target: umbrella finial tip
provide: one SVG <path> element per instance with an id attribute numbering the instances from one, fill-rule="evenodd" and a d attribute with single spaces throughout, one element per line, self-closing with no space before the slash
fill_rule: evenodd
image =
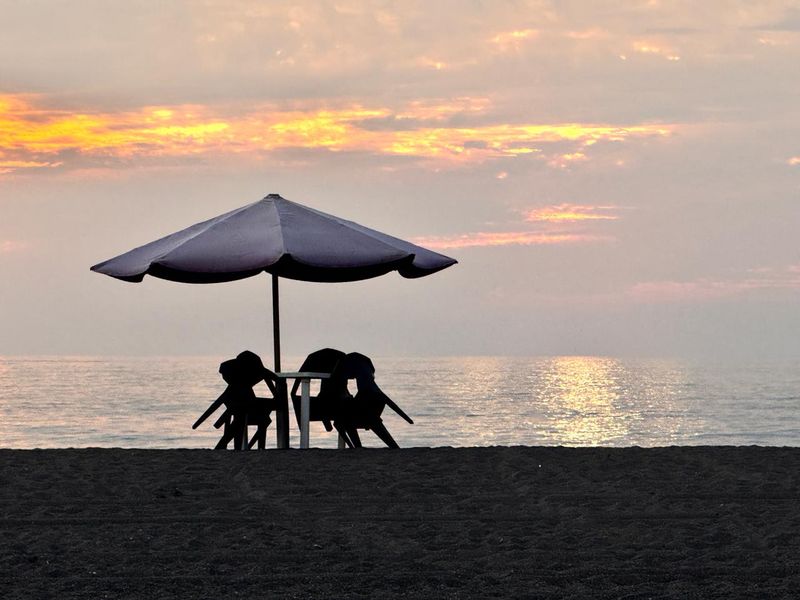
<path id="1" fill-rule="evenodd" d="M 274 199 L 277 198 L 281 198 L 280 194 L 276 193 L 271 193 L 267 195 L 266 198 L 270 198 Z"/>

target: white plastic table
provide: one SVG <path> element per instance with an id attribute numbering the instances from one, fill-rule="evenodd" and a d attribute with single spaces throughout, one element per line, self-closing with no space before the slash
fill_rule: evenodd
<path id="1" fill-rule="evenodd" d="M 284 372 L 276 373 L 276 377 L 284 379 L 299 379 L 301 384 L 301 399 L 300 422 L 300 448 L 305 449 L 309 448 L 309 432 L 310 410 L 310 383 L 312 379 L 319 379 L 321 380 L 330 378 L 330 373 L 312 372 Z"/>

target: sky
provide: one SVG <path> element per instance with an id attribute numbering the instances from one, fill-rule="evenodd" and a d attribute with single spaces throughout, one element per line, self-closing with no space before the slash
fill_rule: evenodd
<path id="1" fill-rule="evenodd" d="M 271 349 L 271 307 L 267 275 L 219 285 L 186 285 L 150 278 L 133 285 L 89 272 L 90 265 L 272 193 L 421 244 L 458 259 L 459 264 L 430 277 L 408 281 L 395 274 L 351 285 L 281 282 L 283 353 L 299 357 L 324 345 L 376 355 L 585 355 L 773 360 L 800 356 L 800 1 L 523 1 L 145 2 L 0 0 L 0 355 L 232 355 L 247 347 L 268 357 Z"/>

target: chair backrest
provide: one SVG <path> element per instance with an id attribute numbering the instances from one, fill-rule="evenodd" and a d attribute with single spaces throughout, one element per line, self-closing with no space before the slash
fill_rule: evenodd
<path id="1" fill-rule="evenodd" d="M 412 419 L 390 398 L 382 391 L 375 381 L 375 368 L 370 358 L 360 353 L 349 353 L 338 365 L 334 375 L 348 379 L 356 379 L 358 392 L 355 397 L 362 410 L 379 417 L 387 405 L 409 423 L 413 423 Z"/>
<path id="2" fill-rule="evenodd" d="M 346 355 L 343 351 L 331 348 L 323 348 L 308 355 L 300 367 L 300 371 L 327 373 L 333 374 L 338 364 Z M 343 387 L 341 380 L 332 378 L 321 380 L 319 396 L 322 397 L 334 395 L 339 395 L 346 390 L 346 379 Z M 292 390 L 292 396 L 296 395 L 299 381 L 295 381 Z"/>
<path id="3" fill-rule="evenodd" d="M 219 372 L 226 383 L 230 385 L 240 385 L 244 383 L 245 378 L 243 373 L 241 361 L 234 359 L 227 360 L 221 363 L 219 368 Z"/>
<path id="4" fill-rule="evenodd" d="M 347 355 L 344 351 L 331 348 L 324 348 L 309 354 L 301 365 L 300 370 L 304 371 L 331 372 L 336 366 L 339 361 Z"/>
<path id="5" fill-rule="evenodd" d="M 346 379 L 356 379 L 357 382 L 361 381 L 366 382 L 370 380 L 374 380 L 375 368 L 370 358 L 357 352 L 352 352 L 341 358 L 333 373 L 335 376 L 342 377 Z"/>
<path id="6" fill-rule="evenodd" d="M 326 428 L 329 428 L 329 423 L 334 417 L 339 401 L 348 396 L 347 381 L 330 378 L 321 380 L 320 389 L 318 395 L 311 399 L 309 420 L 314 421 L 321 421 L 326 422 Z M 340 360 L 346 355 L 342 351 L 330 348 L 324 348 L 309 354 L 300 367 L 300 371 L 332 374 Z M 296 378 L 291 391 L 291 398 L 296 417 L 300 422 L 300 397 L 298 391 L 300 380 Z"/>
<path id="7" fill-rule="evenodd" d="M 260 357 L 252 351 L 246 350 L 237 355 L 235 360 L 239 362 L 242 376 L 249 385 L 253 386 L 263 380 L 268 382 L 276 380 L 275 374 L 264 366 Z"/>

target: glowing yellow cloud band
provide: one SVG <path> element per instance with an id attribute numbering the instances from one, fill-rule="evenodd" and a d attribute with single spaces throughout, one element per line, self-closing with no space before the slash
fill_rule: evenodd
<path id="1" fill-rule="evenodd" d="M 594 220 L 616 220 L 619 218 L 616 214 L 612 214 L 610 211 L 618 210 L 615 206 L 592 206 L 580 205 L 562 204 L 560 205 L 550 206 L 529 210 L 525 216 L 525 220 L 531 222 L 570 222 Z"/>
<path id="2" fill-rule="evenodd" d="M 125 112 L 76 112 L 38 108 L 24 96 L 0 96 L 0 158 L 8 168 L 27 168 L 53 164 L 42 157 L 68 152 L 90 155 L 122 157 L 153 156 L 188 156 L 204 153 L 262 153 L 286 148 L 321 149 L 433 158 L 457 161 L 478 161 L 500 156 L 514 156 L 540 151 L 531 145 L 552 142 L 575 142 L 587 147 L 600 140 L 619 141 L 634 137 L 670 135 L 674 127 L 662 125 L 615 126 L 577 123 L 557 124 L 498 124 L 469 127 L 432 126 L 413 128 L 404 127 L 404 121 L 411 119 L 440 122 L 450 114 L 482 112 L 487 105 L 483 99 L 456 99 L 454 105 L 412 104 L 398 111 L 382 108 L 369 109 L 358 106 L 331 110 L 282 111 L 268 107 L 252 108 L 237 114 L 214 111 L 211 107 L 193 105 L 145 107 Z M 389 125 L 371 129 L 368 122 L 383 118 Z"/>

